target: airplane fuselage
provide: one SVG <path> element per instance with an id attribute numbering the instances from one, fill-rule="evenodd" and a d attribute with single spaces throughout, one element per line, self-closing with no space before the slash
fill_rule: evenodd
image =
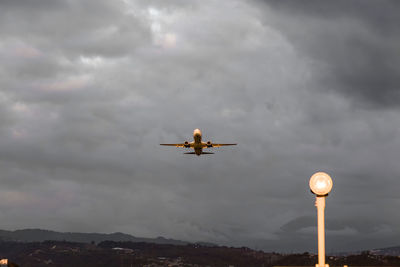
<path id="1" fill-rule="evenodd" d="M 195 129 L 193 133 L 193 138 L 194 140 L 193 145 L 194 151 L 196 155 L 200 156 L 202 153 L 203 144 L 201 140 L 202 138 L 202 134 L 200 130 L 201 129 Z"/>

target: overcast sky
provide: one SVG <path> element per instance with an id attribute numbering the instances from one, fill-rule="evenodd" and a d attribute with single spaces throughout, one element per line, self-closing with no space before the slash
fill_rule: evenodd
<path id="1" fill-rule="evenodd" d="M 400 245 L 400 47 L 400 1 L 366 0 L 313 1 L 209 0 L 124 0 L 116 1 L 42 0 L 38 1 L 0 0 L 0 229 L 41 228 L 60 231 L 96 232 L 122 232 L 143 237 L 161 236 L 190 241 L 204 241 L 276 251 L 315 251 L 317 246 L 314 198 L 308 187 L 309 178 L 315 171 L 325 171 L 332 176 L 334 184 L 326 206 L 327 251 L 359 250 Z M 203 156 L 183 155 L 184 149 L 161 147 L 159 143 L 191 141 L 194 128 L 202 129 L 203 139 L 218 142 L 237 142 L 239 146 L 215 149 L 216 154 Z"/>

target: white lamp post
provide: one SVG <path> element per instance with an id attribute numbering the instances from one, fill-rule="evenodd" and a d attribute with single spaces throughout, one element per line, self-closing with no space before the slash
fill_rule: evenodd
<path id="1" fill-rule="evenodd" d="M 329 267 L 329 265 L 325 263 L 325 222 L 324 215 L 325 203 L 325 199 L 329 192 L 331 191 L 333 183 L 331 177 L 327 174 L 323 172 L 317 172 L 310 178 L 309 185 L 311 190 L 316 196 L 316 202 L 315 204 L 317 208 L 318 224 L 318 264 L 316 264 L 316 267 Z"/>

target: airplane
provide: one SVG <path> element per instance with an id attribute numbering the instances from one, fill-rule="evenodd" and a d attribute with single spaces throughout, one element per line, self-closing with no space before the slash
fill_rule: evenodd
<path id="1" fill-rule="evenodd" d="M 236 144 L 222 144 L 212 143 L 211 141 L 205 142 L 201 141 L 202 137 L 202 133 L 201 133 L 200 129 L 195 129 L 193 133 L 193 137 L 194 141 L 190 142 L 187 141 L 183 143 L 171 144 L 161 144 L 159 145 L 168 146 L 172 146 L 186 148 L 193 148 L 195 152 L 187 152 L 183 154 L 194 154 L 198 156 L 202 154 L 215 154 L 211 152 L 204 152 L 203 149 L 204 148 L 220 147 L 223 146 L 238 145 Z"/>

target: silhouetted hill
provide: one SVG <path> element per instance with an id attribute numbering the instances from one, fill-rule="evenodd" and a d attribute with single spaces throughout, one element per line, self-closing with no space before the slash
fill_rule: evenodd
<path id="1" fill-rule="evenodd" d="M 49 266 L 68 267 L 72 266 L 79 267 L 107 267 L 170 266 L 195 267 L 216 266 L 254 267 L 261 266 L 267 267 L 278 266 L 314 266 L 318 259 L 316 255 L 307 253 L 286 255 L 253 250 L 245 247 L 237 248 L 216 246 L 211 248 L 193 244 L 187 245 L 178 245 L 145 243 L 105 241 L 97 244 L 58 241 L 35 242 L 31 243 L 2 241 L 0 245 L 0 258 L 6 258 L 20 266 L 29 267 L 40 267 Z M 400 266 L 400 257 L 376 255 L 365 252 L 359 255 L 335 257 L 327 256 L 327 263 L 331 266 L 341 266 L 345 265 L 354 266 Z"/>
<path id="2" fill-rule="evenodd" d="M 142 238 L 118 232 L 109 234 L 93 233 L 84 233 L 64 232 L 60 232 L 38 229 L 26 229 L 22 230 L 10 231 L 0 230 L 0 240 L 7 241 L 30 242 L 40 242 L 48 240 L 59 241 L 64 241 L 84 243 L 97 243 L 108 240 L 109 241 L 121 241 L 142 242 L 160 244 L 187 245 L 190 242 L 180 241 L 181 240 L 168 239 L 163 237 L 151 238 Z"/>
<path id="3" fill-rule="evenodd" d="M 194 243 L 161 237 L 153 238 L 146 238 L 136 237 L 131 235 L 118 232 L 109 234 L 97 233 L 60 232 L 38 229 L 24 229 L 22 230 L 8 231 L 4 230 L 0 230 L 0 241 L 32 242 L 55 241 L 63 241 L 81 243 L 93 243 L 98 244 L 104 241 L 122 242 L 143 243 L 166 244 L 182 246 L 191 245 L 197 245 L 203 247 L 217 247 L 217 244 L 202 242 Z M 331 253 L 332 256 L 341 256 L 356 255 L 368 253 L 372 255 L 400 256 L 400 246 L 392 247 L 370 250 L 371 251 L 359 251 L 347 252 Z"/>
<path id="4" fill-rule="evenodd" d="M 363 254 L 378 255 L 393 256 L 400 257 L 400 246 L 395 246 L 397 247 L 391 247 L 375 249 L 363 251 L 354 251 L 330 253 L 333 255 L 336 256 L 341 256 L 358 255 Z"/>
<path id="5" fill-rule="evenodd" d="M 106 241 L 97 245 L 84 243 L 57 241 L 35 242 L 31 243 L 15 242 L 6 242 L 4 241 L 0 243 L 0 258 L 6 258 L 20 266 L 29 267 L 55 266 L 62 267 L 71 266 L 100 267 L 105 266 L 109 267 L 132 266 L 177 266 L 193 267 L 210 266 L 227 266 L 232 265 L 237 266 L 271 266 L 273 260 L 283 257 L 277 254 L 255 251 L 248 248 L 206 247 L 192 244 L 183 246 L 179 245 L 144 243 Z"/>
<path id="6" fill-rule="evenodd" d="M 397 247 L 391 247 L 378 249 L 370 250 L 371 254 L 380 255 L 386 255 L 399 256 L 400 258 L 400 246 L 395 246 Z"/>

